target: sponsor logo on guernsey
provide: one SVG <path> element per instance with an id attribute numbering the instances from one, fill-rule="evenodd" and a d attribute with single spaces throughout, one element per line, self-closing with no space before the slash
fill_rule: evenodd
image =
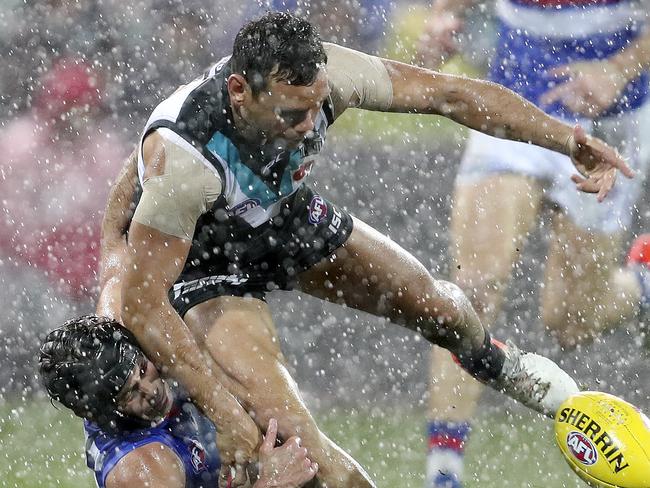
<path id="1" fill-rule="evenodd" d="M 248 277 L 239 275 L 215 275 L 212 276 L 175 284 L 173 288 L 174 292 L 174 299 L 178 299 L 181 295 L 192 292 L 200 288 L 201 288 L 217 284 L 224 284 L 236 286 L 240 285 L 248 281 Z"/>
<path id="2" fill-rule="evenodd" d="M 328 208 L 326 203 L 322 197 L 315 195 L 310 202 L 308 214 L 308 219 L 311 224 L 318 224 L 324 220 L 327 216 Z"/>
<path id="3" fill-rule="evenodd" d="M 299 167 L 292 175 L 292 179 L 295 181 L 299 181 L 306 177 L 309 174 L 314 163 L 313 159 L 303 162 Z"/>
<path id="4" fill-rule="evenodd" d="M 335 207 L 333 207 L 333 214 L 332 219 L 328 228 L 333 234 L 337 233 L 339 229 L 342 222 L 342 215 L 339 210 Z"/>
<path id="5" fill-rule="evenodd" d="M 565 407 L 560 413 L 558 422 L 566 423 L 575 427 L 585 436 L 583 440 L 588 440 L 592 441 L 592 446 L 595 446 L 596 456 L 598 452 L 604 456 L 608 463 L 611 470 L 616 474 L 624 470 L 630 466 L 623 454 L 615 443 L 614 438 L 597 422 L 581 411 L 570 407 Z M 575 432 L 571 432 L 567 438 L 567 444 L 574 455 L 576 455 L 569 443 L 569 437 Z M 574 443 L 579 442 L 575 439 Z"/>
<path id="6" fill-rule="evenodd" d="M 190 452 L 191 462 L 193 469 L 197 473 L 206 469 L 205 462 L 206 455 L 205 450 L 202 445 L 198 442 L 194 440 L 190 440 L 191 446 Z"/>
<path id="7" fill-rule="evenodd" d="M 272 167 L 276 164 L 286 155 L 286 151 L 281 151 L 280 153 L 276 155 L 273 159 L 262 168 L 261 173 L 263 175 L 267 175 L 269 174 Z"/>
<path id="8" fill-rule="evenodd" d="M 596 449 L 590 439 L 585 436 L 582 432 L 573 431 L 568 434 L 566 442 L 569 450 L 578 461 L 583 464 L 588 466 L 596 463 L 598 459 L 598 454 Z"/>
<path id="9" fill-rule="evenodd" d="M 261 202 L 258 198 L 251 198 L 239 203 L 229 210 L 228 214 L 235 217 L 240 216 L 251 210 L 256 207 L 260 206 Z"/>

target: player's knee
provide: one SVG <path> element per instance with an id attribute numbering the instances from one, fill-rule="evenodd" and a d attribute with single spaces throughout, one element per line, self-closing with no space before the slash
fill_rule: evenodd
<path id="1" fill-rule="evenodd" d="M 422 333 L 428 339 L 439 344 L 443 344 L 460 339 L 463 334 L 462 330 L 475 315 L 470 300 L 459 286 L 450 282 L 435 279 L 433 283 L 433 289 L 423 310 L 424 314 L 420 318 Z"/>

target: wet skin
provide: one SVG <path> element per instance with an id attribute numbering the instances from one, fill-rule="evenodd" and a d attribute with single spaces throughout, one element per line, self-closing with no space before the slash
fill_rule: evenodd
<path id="1" fill-rule="evenodd" d="M 228 78 L 228 87 L 236 126 L 241 135 L 251 143 L 265 144 L 271 142 L 280 149 L 295 149 L 314 128 L 315 119 L 330 92 L 325 69 L 321 69 L 311 85 L 304 86 L 292 85 L 282 81 L 269 80 L 267 89 L 254 96 L 242 75 L 233 74 Z"/>
<path id="2" fill-rule="evenodd" d="M 134 367 L 128 378 L 117 399 L 119 411 L 129 416 L 140 418 L 149 421 L 159 421 L 169 413 L 173 403 L 172 395 L 169 386 L 160 376 L 159 372 L 152 363 L 143 356 Z"/>

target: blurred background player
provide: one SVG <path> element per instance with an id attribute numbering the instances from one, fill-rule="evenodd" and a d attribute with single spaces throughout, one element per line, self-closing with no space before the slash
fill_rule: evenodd
<path id="1" fill-rule="evenodd" d="M 175 384 L 162 378 L 152 362 L 147 359 L 132 334 L 112 319 L 94 315 L 86 315 L 69 321 L 49 333 L 42 344 L 39 357 L 40 375 L 50 397 L 64 405 L 84 420 L 87 466 L 94 472 L 98 488 L 115 488 L 135 486 L 148 486 L 166 488 L 217 488 L 220 463 L 214 426 Z M 298 438 L 291 437 L 279 447 L 275 447 L 278 423 L 272 418 L 259 451 L 259 477 L 252 480 L 252 488 L 296 488 L 310 481 L 318 471 L 318 465 L 310 461 Z"/>
<path id="2" fill-rule="evenodd" d="M 0 375 L 0 384 L 10 391 L 32 377 L 30 363 L 35 356 L 38 333 L 44 332 L 41 324 L 90 309 L 92 296 L 96 293 L 96 271 L 99 254 L 99 236 L 103 200 L 107 197 L 110 185 L 129 148 L 121 133 L 113 126 L 106 98 L 104 73 L 78 57 L 59 57 L 36 78 L 30 108 L 2 124 L 0 135 L 0 206 L 0 307 L 13 311 L 0 320 L 0 343 L 8 344 L 9 356 Z"/>
<path id="3" fill-rule="evenodd" d="M 498 21 L 498 42 L 488 78 L 511 88 L 549 113 L 570 123 L 578 123 L 614 146 L 638 172 L 636 180 L 620 181 L 606 202 L 599 203 L 576 192 L 568 180 L 573 171 L 568 158 L 534 146 L 496 139 L 476 132 L 471 133 L 456 181 L 451 226 L 452 281 L 459 284 L 467 293 L 484 323 L 494 323 L 501 309 L 507 283 L 526 237 L 539 219 L 544 202 L 554 205 L 545 275 L 541 290 L 541 320 L 562 347 L 574 347 L 607 329 L 637 316 L 641 304 L 648 301 L 648 272 L 646 266 L 619 268 L 623 240 L 633 219 L 645 171 L 639 156 L 638 114 L 648 91 L 647 69 L 650 62 L 650 32 L 643 30 L 646 14 L 635 2 L 586 0 L 499 0 L 496 5 Z M 426 485 L 430 487 L 459 487 L 462 476 L 462 455 L 481 386 L 462 373 L 445 351 L 434 348 L 431 370 L 429 445 Z M 466 11 L 475 1 L 436 0 L 422 47 L 427 65 L 435 66 L 458 49 L 455 35 L 462 30 Z M 633 264 L 646 260 L 639 240 L 630 258 Z"/>

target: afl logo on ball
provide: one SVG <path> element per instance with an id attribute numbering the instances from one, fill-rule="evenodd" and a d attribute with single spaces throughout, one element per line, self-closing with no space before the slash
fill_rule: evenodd
<path id="1" fill-rule="evenodd" d="M 581 432 L 573 431 L 568 434 L 566 442 L 569 450 L 578 461 L 583 464 L 589 466 L 595 464 L 598 459 L 598 454 L 594 445 L 588 437 Z"/>
<path id="2" fill-rule="evenodd" d="M 191 453 L 190 456 L 193 469 L 197 473 L 206 469 L 205 460 L 206 462 L 206 455 L 205 450 L 202 445 L 198 442 L 194 440 L 190 440 Z"/>
<path id="3" fill-rule="evenodd" d="M 316 195 L 312 199 L 309 206 L 308 219 L 311 224 L 318 224 L 326 218 L 328 209 L 325 201 L 320 196 Z"/>

